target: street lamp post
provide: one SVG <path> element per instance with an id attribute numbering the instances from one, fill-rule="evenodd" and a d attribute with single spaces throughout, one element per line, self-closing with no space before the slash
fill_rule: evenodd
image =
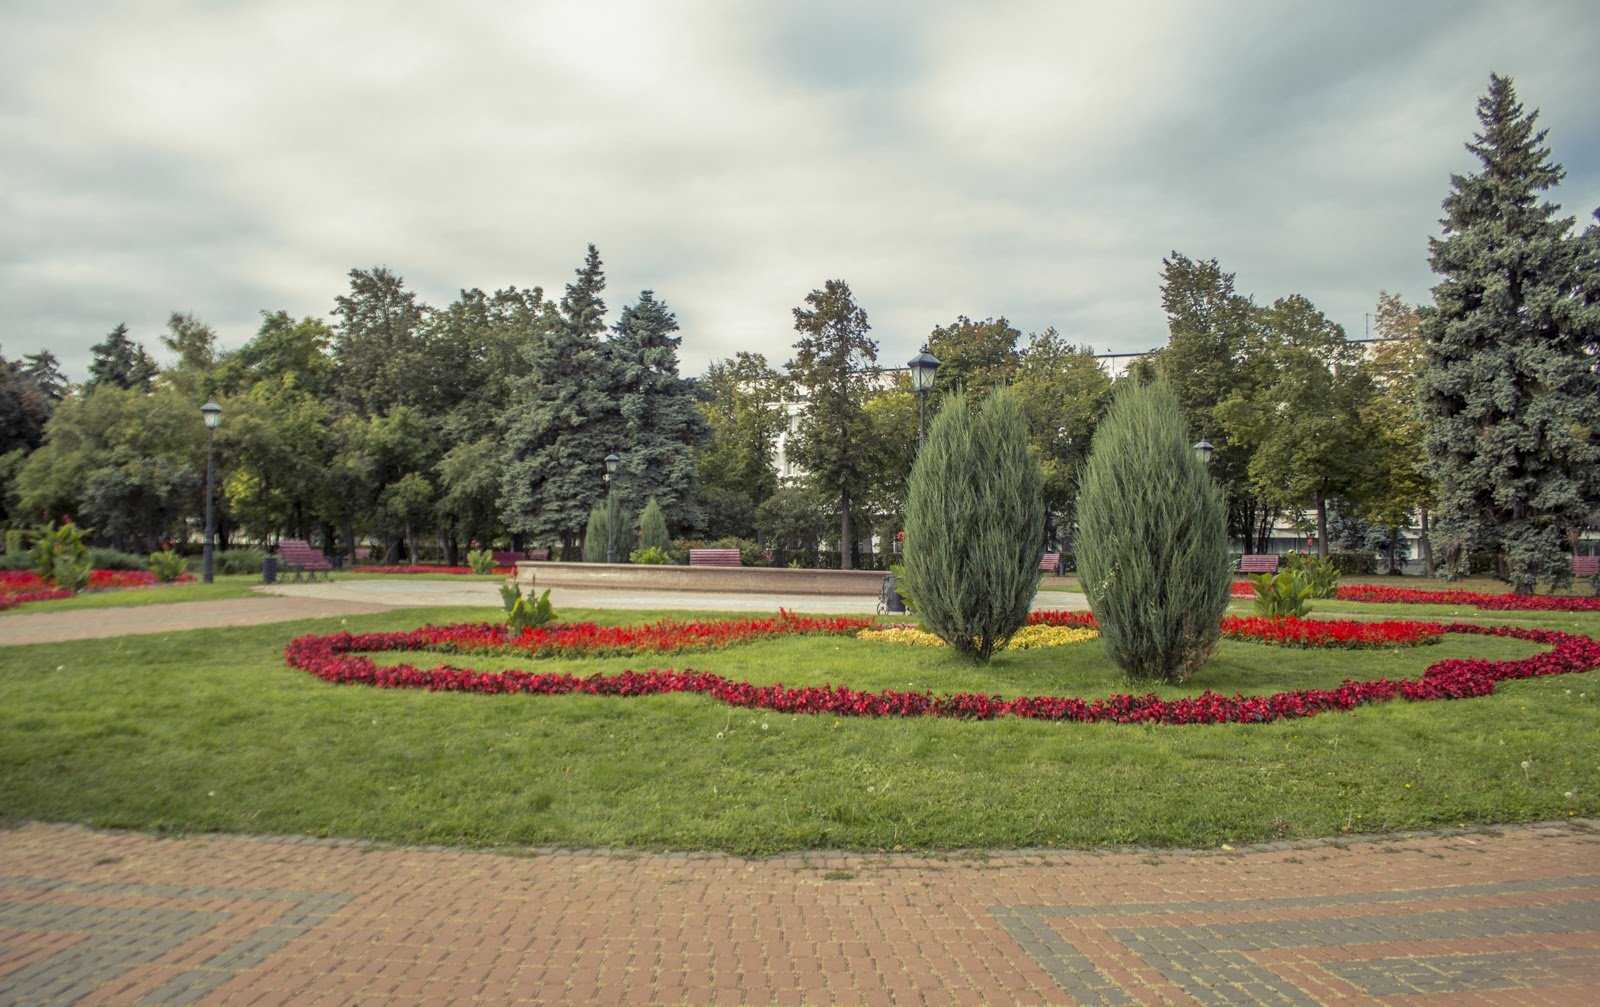
<path id="1" fill-rule="evenodd" d="M 607 488 L 607 563 L 617 563 L 616 544 L 619 530 L 610 526 L 618 515 L 616 509 L 612 504 L 615 484 L 615 476 L 620 465 L 621 458 L 617 453 L 613 452 L 606 456 L 605 461 Z"/>
<path id="2" fill-rule="evenodd" d="M 1201 461 L 1203 465 L 1208 467 L 1212 459 L 1214 448 L 1212 444 L 1207 440 L 1202 439 L 1194 444 L 1193 448 L 1196 458 Z"/>
<path id="3" fill-rule="evenodd" d="M 936 372 L 941 362 L 930 353 L 926 345 L 922 349 L 908 364 L 912 385 L 918 399 L 918 449 L 922 447 L 925 431 L 925 401 L 934 384 Z"/>
<path id="4" fill-rule="evenodd" d="M 206 502 L 205 513 L 205 533 L 203 549 L 203 582 L 209 584 L 213 582 L 214 568 L 215 509 L 214 504 L 214 444 L 215 430 L 220 426 L 222 409 L 214 400 L 209 400 L 201 407 L 204 423 L 207 429 Z"/>

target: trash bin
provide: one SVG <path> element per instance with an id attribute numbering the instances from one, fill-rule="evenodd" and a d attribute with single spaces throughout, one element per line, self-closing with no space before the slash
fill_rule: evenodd
<path id="1" fill-rule="evenodd" d="M 268 554 L 263 558 L 262 575 L 262 581 L 266 584 L 272 584 L 276 582 L 278 571 L 278 557 L 274 554 Z"/>

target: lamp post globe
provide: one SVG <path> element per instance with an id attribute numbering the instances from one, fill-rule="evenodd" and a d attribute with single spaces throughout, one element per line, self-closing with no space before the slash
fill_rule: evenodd
<path id="1" fill-rule="evenodd" d="M 1193 449 L 1197 458 L 1204 466 L 1209 466 L 1214 452 L 1214 446 L 1207 440 L 1202 439 L 1193 445 Z"/>
<path id="2" fill-rule="evenodd" d="M 203 582 L 209 584 L 214 581 L 214 549 L 215 527 L 214 486 L 214 439 L 216 429 L 220 426 L 222 410 L 219 404 L 213 399 L 207 401 L 201 408 L 203 421 L 207 431 L 207 453 L 205 503 L 205 531 L 203 547 Z"/>
<path id="3" fill-rule="evenodd" d="M 940 361 L 930 353 L 926 345 L 908 363 L 912 386 L 918 401 L 918 449 L 923 443 L 925 426 L 924 417 L 926 397 L 933 387 Z"/>

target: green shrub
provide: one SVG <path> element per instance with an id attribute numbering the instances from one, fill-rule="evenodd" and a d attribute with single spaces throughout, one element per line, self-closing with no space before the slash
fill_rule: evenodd
<path id="1" fill-rule="evenodd" d="M 75 524 L 66 521 L 58 527 L 53 522 L 38 532 L 30 554 L 34 570 L 40 578 L 58 587 L 75 592 L 81 590 L 87 585 L 92 567 L 89 550 L 83 542 L 83 531 Z"/>
<path id="2" fill-rule="evenodd" d="M 671 539 L 663 511 L 655 497 L 651 497 L 640 515 L 639 524 L 640 536 L 639 541 L 640 551 L 653 549 L 665 554 L 671 548 Z"/>
<path id="3" fill-rule="evenodd" d="M 904 574 L 924 626 L 959 652 L 984 662 L 1024 625 L 1040 579 L 1038 557 L 1043 531 L 1042 472 L 1029 450 L 1026 426 L 1018 400 L 1010 390 L 999 389 L 974 412 L 960 395 L 951 397 L 941 409 L 911 470 L 906 511 Z"/>
<path id="4" fill-rule="evenodd" d="M 648 546 L 633 551 L 628 557 L 629 563 L 644 565 L 666 565 L 672 562 L 671 556 L 665 549 L 655 546 Z"/>
<path id="5" fill-rule="evenodd" d="M 187 560 L 172 549 L 151 553 L 148 559 L 148 568 L 161 582 L 168 583 L 175 581 L 187 571 Z"/>
<path id="6" fill-rule="evenodd" d="M 1314 554 L 1289 553 L 1282 558 L 1286 570 L 1303 574 L 1312 598 L 1331 598 L 1335 596 L 1340 578 L 1340 569 L 1332 558 L 1324 559 Z"/>
<path id="7" fill-rule="evenodd" d="M 491 550 L 478 549 L 480 550 L 471 550 L 466 554 L 467 563 L 474 574 L 485 575 L 492 573 L 495 565 L 494 556 Z"/>
<path id="8" fill-rule="evenodd" d="M 255 549 L 232 549 L 213 552 L 214 571 L 219 574 L 230 575 L 253 574 L 261 571 L 265 556 L 263 551 Z M 191 567 L 198 568 L 202 561 L 202 557 L 192 557 L 190 561 Z"/>
<path id="9" fill-rule="evenodd" d="M 585 562 L 606 562 L 609 555 L 615 555 L 619 561 L 625 561 L 631 549 L 632 520 L 617 494 L 608 494 L 607 498 L 591 510 L 583 547 L 583 558 Z M 611 549 L 608 554 L 608 541 Z"/>
<path id="10" fill-rule="evenodd" d="M 512 582 L 501 586 L 500 592 L 507 617 L 507 628 L 514 633 L 520 633 L 525 630 L 542 626 L 554 620 L 555 614 L 550 602 L 550 590 L 546 589 L 536 600 L 531 585 L 528 597 L 523 596 L 519 585 Z"/>
<path id="11" fill-rule="evenodd" d="M 92 568 L 97 569 L 122 570 L 146 570 L 148 565 L 147 558 L 137 554 L 124 552 L 109 548 L 93 547 L 88 550 Z"/>
<path id="12" fill-rule="evenodd" d="M 1310 579 L 1302 569 L 1288 569 L 1275 574 L 1265 574 L 1253 575 L 1250 579 L 1255 591 L 1254 607 L 1256 614 L 1267 618 L 1304 617 L 1311 611 L 1310 600 L 1315 597 Z"/>
<path id="13" fill-rule="evenodd" d="M 1222 492 L 1193 453 L 1179 401 L 1165 380 L 1144 386 L 1124 383 L 1096 433 L 1080 484 L 1075 559 L 1083 587 L 1098 621 L 1107 654 L 1132 678 L 1184 682 L 1209 658 L 1220 635 L 1220 620 L 1229 602 L 1232 577 Z"/>

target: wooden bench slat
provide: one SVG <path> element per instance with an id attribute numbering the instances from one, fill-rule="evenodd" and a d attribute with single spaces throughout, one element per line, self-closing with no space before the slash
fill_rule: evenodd
<path id="1" fill-rule="evenodd" d="M 735 548 L 704 548 L 689 550 L 689 566 L 706 566 L 737 567 L 742 565 L 740 551 Z"/>
<path id="2" fill-rule="evenodd" d="M 1242 556 L 1239 568 L 1242 573 L 1275 573 L 1279 568 L 1280 557 L 1274 554 L 1252 554 Z"/>
<path id="3" fill-rule="evenodd" d="M 1061 553 L 1053 553 L 1045 552 L 1041 557 L 1039 568 L 1042 571 L 1056 574 L 1060 574 L 1061 558 Z"/>
<path id="4" fill-rule="evenodd" d="M 1572 560 L 1572 573 L 1578 577 L 1592 577 L 1600 575 L 1600 555 L 1593 556 L 1574 556 Z"/>

